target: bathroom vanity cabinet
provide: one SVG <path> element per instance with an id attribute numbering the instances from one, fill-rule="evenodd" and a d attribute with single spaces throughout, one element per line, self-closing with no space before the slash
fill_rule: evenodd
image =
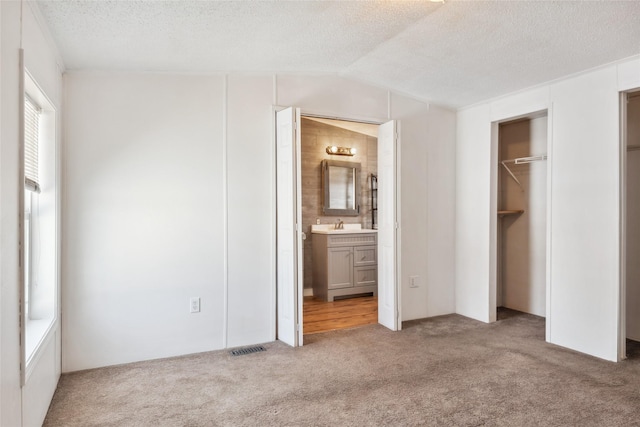
<path id="1" fill-rule="evenodd" d="M 364 230 L 356 233 L 312 234 L 313 256 L 313 291 L 315 296 L 326 301 L 333 301 L 336 296 L 346 296 L 367 293 L 377 294 L 377 235 L 376 231 L 366 232 Z"/>

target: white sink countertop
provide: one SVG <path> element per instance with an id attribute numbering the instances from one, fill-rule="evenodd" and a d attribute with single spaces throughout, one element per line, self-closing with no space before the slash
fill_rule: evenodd
<path id="1" fill-rule="evenodd" d="M 377 229 L 362 229 L 361 224 L 343 224 L 344 229 L 335 229 L 335 224 L 321 224 L 317 225 L 311 225 L 311 232 L 315 234 L 350 234 L 373 233 L 377 233 Z"/>

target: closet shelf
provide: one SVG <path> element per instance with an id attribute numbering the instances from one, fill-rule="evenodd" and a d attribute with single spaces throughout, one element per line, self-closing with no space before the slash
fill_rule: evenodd
<path id="1" fill-rule="evenodd" d="M 525 212 L 523 211 L 525 210 L 500 210 L 497 212 L 499 217 L 502 217 L 510 215 L 519 215 Z"/>

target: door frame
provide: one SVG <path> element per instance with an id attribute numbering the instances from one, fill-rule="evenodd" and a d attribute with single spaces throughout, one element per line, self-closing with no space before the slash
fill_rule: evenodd
<path id="1" fill-rule="evenodd" d="M 620 154 L 620 175 L 619 179 L 620 195 L 620 211 L 619 230 L 620 234 L 619 239 L 620 245 L 619 302 L 619 316 L 618 321 L 619 325 L 618 346 L 618 361 L 626 360 L 626 285 L 627 227 L 627 154 L 626 146 L 627 144 L 627 100 L 629 91 L 621 91 L 619 94 L 619 106 L 620 116 L 619 120 L 620 130 L 619 146 Z"/>
<path id="2" fill-rule="evenodd" d="M 627 188 L 628 154 L 627 150 L 628 128 L 627 118 L 628 110 L 628 94 L 640 92 L 640 87 L 619 91 L 619 110 L 620 114 L 619 121 L 619 142 L 620 164 L 619 168 L 620 174 L 619 180 L 620 202 L 619 225 L 620 261 L 619 281 L 618 340 L 618 361 L 626 360 L 627 319 L 626 316 L 627 282 L 626 284 L 627 266 Z"/>
<path id="3" fill-rule="evenodd" d="M 395 119 L 383 119 L 346 116 L 324 113 L 293 106 L 274 105 L 272 109 L 274 126 L 273 145 L 274 153 L 277 148 L 277 136 L 276 113 L 290 107 L 300 111 L 296 118 L 310 117 L 364 123 L 379 126 L 390 121 L 396 121 L 396 154 L 395 158 L 396 166 L 396 194 L 394 205 L 396 213 L 395 264 L 396 271 L 394 285 L 394 292 L 396 297 L 397 327 L 398 332 L 402 328 L 401 301 L 401 235 L 400 231 L 401 213 L 401 190 L 400 121 Z M 298 300 L 298 317 L 297 321 L 298 333 L 297 346 L 303 346 L 304 327 L 303 320 L 304 280 L 299 280 L 297 284 Z M 276 334 L 275 338 L 277 341 L 277 315 L 278 311 L 277 284 L 276 280 L 274 300 L 274 311 L 276 325 L 275 330 Z M 301 173 L 301 153 L 296 154 L 296 173 Z M 296 263 L 297 267 L 296 273 L 300 278 L 304 277 L 303 272 L 303 262 Z M 301 123 L 296 122 L 295 138 L 301 138 Z M 296 242 L 301 245 L 303 230 L 298 230 Z M 277 164 L 277 158 L 274 154 L 274 177 Z M 274 178 L 274 197 L 277 191 L 277 182 Z M 276 224 L 274 224 L 274 234 L 277 242 L 277 233 Z M 274 211 L 277 216 L 277 203 L 274 203 Z M 302 200 L 298 200 L 296 207 L 300 208 Z M 277 279 L 277 270 L 275 275 Z"/>
<path id="4" fill-rule="evenodd" d="M 546 301 L 545 316 L 545 341 L 550 342 L 551 318 L 551 259 L 552 243 L 551 238 L 552 218 L 551 214 L 552 210 L 552 184 L 553 144 L 553 106 L 548 104 L 547 108 L 537 110 L 497 120 L 491 122 L 491 164 L 490 231 L 490 269 L 489 322 L 495 322 L 497 318 L 498 266 L 498 220 L 497 216 L 499 160 L 499 128 L 501 124 L 520 119 L 533 119 L 547 116 L 547 158 L 546 187 L 546 228 L 545 232 L 546 238 L 546 252 L 545 297 Z"/>

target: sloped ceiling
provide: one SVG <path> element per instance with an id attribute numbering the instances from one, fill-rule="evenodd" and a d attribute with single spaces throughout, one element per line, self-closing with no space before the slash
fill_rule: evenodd
<path id="1" fill-rule="evenodd" d="M 348 121 L 333 119 L 329 119 L 316 117 L 304 116 L 304 118 L 310 120 L 347 130 L 353 132 L 362 134 L 377 138 L 378 136 L 378 125 L 352 121 Z"/>
<path id="2" fill-rule="evenodd" d="M 444 106 L 461 107 L 621 59 L 640 54 L 640 1 L 464 1 L 448 0 L 443 4 L 424 1 L 124 1 L 41 0 L 37 3 L 56 42 L 68 70 L 98 70 L 194 73 L 229 72 L 330 73 L 378 85 Z"/>

